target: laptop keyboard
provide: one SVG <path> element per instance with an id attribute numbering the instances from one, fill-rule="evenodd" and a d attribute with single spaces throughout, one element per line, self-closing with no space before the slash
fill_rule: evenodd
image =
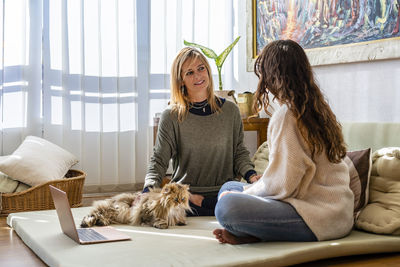
<path id="1" fill-rule="evenodd" d="M 93 241 L 102 240 L 106 240 L 108 239 L 96 231 L 92 229 L 88 228 L 78 228 L 77 231 L 78 231 L 79 239 L 83 241 Z"/>

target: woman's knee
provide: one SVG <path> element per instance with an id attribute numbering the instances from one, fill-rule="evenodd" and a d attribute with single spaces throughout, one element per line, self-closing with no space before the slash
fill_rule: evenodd
<path id="1" fill-rule="evenodd" d="M 223 184 L 219 191 L 219 196 L 222 192 L 227 191 L 237 191 L 242 192 L 243 190 L 243 183 L 235 181 L 230 181 Z"/>
<path id="2" fill-rule="evenodd" d="M 231 181 L 227 181 L 229 182 L 225 182 L 220 189 L 220 192 L 227 191 L 231 190 L 232 187 L 235 182 Z"/>
<path id="3" fill-rule="evenodd" d="M 235 221 L 242 216 L 241 215 L 241 214 L 243 210 L 242 203 L 243 205 L 243 201 L 239 198 L 239 194 L 233 193 L 229 193 L 231 194 L 224 195 L 217 203 L 215 210 L 215 215 L 217 219 L 220 223 L 222 225 L 226 224 L 230 224 L 230 222 Z"/>

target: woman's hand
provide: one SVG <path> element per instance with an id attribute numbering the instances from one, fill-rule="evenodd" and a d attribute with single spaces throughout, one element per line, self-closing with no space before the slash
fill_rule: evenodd
<path id="1" fill-rule="evenodd" d="M 202 206 L 202 202 L 204 198 L 204 196 L 197 194 L 191 194 L 189 200 L 189 201 L 195 205 L 200 207 Z"/>
<path id="2" fill-rule="evenodd" d="M 263 175 L 254 175 L 249 178 L 250 183 L 254 183 L 258 181 L 262 176 Z"/>

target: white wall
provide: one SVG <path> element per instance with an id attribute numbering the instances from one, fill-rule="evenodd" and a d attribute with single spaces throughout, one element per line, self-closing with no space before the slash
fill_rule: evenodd
<path id="1" fill-rule="evenodd" d="M 382 122 L 400 122 L 400 105 L 398 104 L 400 100 L 400 59 L 392 60 L 363 62 L 316 67 L 314 68 L 317 78 L 338 118 L 343 121 Z"/>
<path id="2" fill-rule="evenodd" d="M 320 86 L 337 116 L 340 121 L 379 122 L 400 122 L 400 59 L 394 59 L 392 60 L 386 60 L 319 66 L 313 68 L 317 80 Z M 238 69 L 235 87 L 236 92 L 250 91 L 255 92 L 258 80 L 254 73 L 246 71 L 246 15 L 246 1 L 237 0 L 237 19 L 238 35 L 242 36 L 241 40 L 238 44 L 238 56 L 236 57 Z"/>

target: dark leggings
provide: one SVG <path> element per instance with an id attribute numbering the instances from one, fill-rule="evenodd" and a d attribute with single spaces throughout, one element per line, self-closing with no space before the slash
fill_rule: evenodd
<path id="1" fill-rule="evenodd" d="M 189 202 L 190 206 L 192 209 L 192 211 L 187 212 L 187 216 L 213 216 L 215 215 L 214 211 L 217 201 L 217 196 L 213 197 L 208 196 L 203 199 L 201 207 Z"/>

